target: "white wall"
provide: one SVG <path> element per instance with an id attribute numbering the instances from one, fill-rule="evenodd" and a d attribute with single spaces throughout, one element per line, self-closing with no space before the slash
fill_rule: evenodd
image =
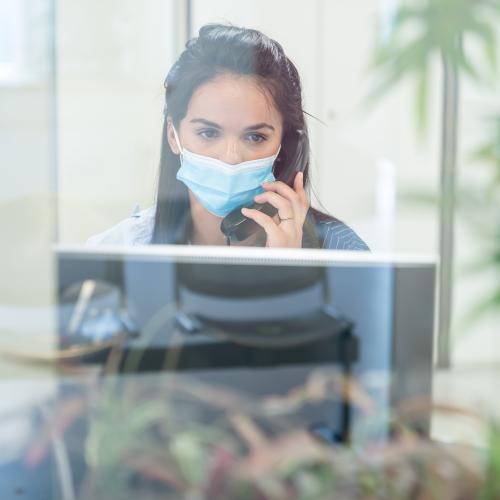
<path id="1" fill-rule="evenodd" d="M 57 48 L 59 229 L 60 241 L 66 243 L 82 243 L 91 235 L 106 229 L 122 219 L 128 217 L 137 202 L 143 209 L 153 203 L 158 168 L 164 100 L 163 83 L 167 72 L 173 61 L 176 33 L 176 0 L 149 0 L 143 3 L 132 0 L 91 0 L 84 2 L 73 0 L 60 0 L 58 5 Z"/>
<path id="2" fill-rule="evenodd" d="M 36 354 L 51 352 L 56 341 L 54 304 L 55 286 L 54 262 L 51 249 L 56 229 L 54 180 L 56 175 L 54 161 L 54 99 L 51 81 L 52 60 L 50 56 L 51 31 L 50 26 L 50 1 L 40 0 L 24 4 L 26 8 L 17 10 L 18 20 L 27 36 L 17 33 L 20 50 L 10 55 L 17 70 L 5 78 L 6 74 L 0 76 L 0 222 L 1 234 L 0 257 L 0 353 L 4 350 Z M 26 375 L 31 369 L 25 365 L 9 362 L 9 358 L 0 355 L 0 378 Z M 7 9 L 2 13 L 10 15 L 11 11 Z"/>

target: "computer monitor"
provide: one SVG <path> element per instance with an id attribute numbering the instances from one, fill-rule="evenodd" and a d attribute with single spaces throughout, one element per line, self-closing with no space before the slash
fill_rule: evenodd
<path id="1" fill-rule="evenodd" d="M 127 348 L 142 350 L 145 369 L 164 367 L 157 356 L 167 348 L 182 345 L 184 358 L 177 358 L 176 369 L 190 370 L 205 380 L 222 381 L 256 394 L 282 393 L 303 381 L 306 373 L 316 366 L 338 366 L 370 384 L 374 378 L 387 380 L 377 392 L 378 405 L 389 408 L 412 396 L 431 396 L 433 350 L 436 259 L 432 257 L 392 255 L 305 249 L 276 249 L 187 246 L 109 247 L 81 247 L 59 246 L 57 250 L 59 278 L 61 343 L 65 346 L 72 343 L 92 344 L 124 331 L 128 332 Z"/>

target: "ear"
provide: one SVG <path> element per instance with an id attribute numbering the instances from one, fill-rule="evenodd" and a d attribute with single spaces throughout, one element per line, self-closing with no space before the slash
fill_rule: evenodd
<path id="1" fill-rule="evenodd" d="M 175 138 L 172 121 L 169 119 L 167 119 L 167 138 L 171 151 L 176 155 L 180 155 L 181 152 L 178 147 Z"/>

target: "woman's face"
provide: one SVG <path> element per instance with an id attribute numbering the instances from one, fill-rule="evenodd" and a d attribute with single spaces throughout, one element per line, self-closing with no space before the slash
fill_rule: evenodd
<path id="1" fill-rule="evenodd" d="M 229 164 L 235 164 L 272 156 L 277 153 L 281 142 L 283 130 L 282 117 L 276 108 L 270 95 L 258 85 L 255 79 L 249 76 L 221 75 L 199 87 L 193 95 L 189 103 L 186 115 L 181 121 L 178 130 L 181 146 L 191 152 L 217 159 Z M 171 149 L 176 154 L 180 153 L 174 136 L 172 124 L 168 128 L 168 138 Z"/>

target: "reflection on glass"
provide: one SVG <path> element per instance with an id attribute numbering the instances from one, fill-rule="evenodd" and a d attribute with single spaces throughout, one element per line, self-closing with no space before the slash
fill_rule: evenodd
<path id="1" fill-rule="evenodd" d="M 358 5 L 320 0 L 253 0 L 245 4 L 228 0 L 111 0 L 97 3 L 56 2 L 57 120 L 44 120 L 48 88 L 29 88 L 41 73 L 35 63 L 46 43 L 31 51 L 39 7 L 51 2 L 0 0 L 0 90 L 8 103 L 0 136 L 12 181 L 5 183 L 2 196 L 15 210 L 3 210 L 4 266 L 0 313 L 4 383 L 0 385 L 1 416 L 0 498 L 38 499 L 133 498 L 498 498 L 500 439 L 495 417 L 496 369 L 441 371 L 433 367 L 436 259 L 360 252 L 325 252 L 318 249 L 364 250 L 368 248 L 350 227 L 359 228 L 372 250 L 430 251 L 433 247 L 432 217 L 422 218 L 423 210 L 405 216 L 398 194 L 418 181 L 434 187 L 440 106 L 430 93 L 429 148 L 415 145 L 409 87 L 391 94 L 381 109 L 356 111 L 371 82 L 363 70 L 379 39 L 390 45 L 406 1 L 370 0 Z M 59 246 L 54 249 L 56 306 L 38 307 L 37 287 L 48 288 L 50 264 L 38 258 L 37 247 L 43 235 L 54 234 L 40 203 L 19 195 L 40 186 L 56 156 Z M 469 358 L 487 350 L 494 359 L 497 345 L 469 333 L 465 344 Z M 54 134 L 57 126 L 57 155 L 46 155 L 33 130 Z M 494 168 L 497 163 L 496 135 L 477 155 Z M 473 195 L 475 209 L 468 212 L 477 228 L 491 220 Z M 448 0 L 422 0 L 432 10 L 423 19 L 435 24 L 434 6 L 446 4 L 443 20 L 450 20 Z M 37 347 L 45 331 L 59 342 L 48 354 Z M 14 373 L 34 371 L 52 376 L 18 382 Z M 205 23 L 228 20 L 261 31 Z M 471 7 L 464 1 L 453 4 L 461 20 Z M 478 270 L 493 280 L 494 259 Z M 191 24 L 192 30 L 177 17 L 183 6 Z M 160 84 L 173 61 L 166 82 L 166 106 Z M 84 240 L 95 233 L 84 248 L 63 245 Z M 196 33 L 183 53 L 184 33 Z M 159 183 L 154 182 L 161 147 Z M 476 59 L 464 38 L 467 58 Z M 38 312 L 55 319 L 49 325 Z M 22 144 L 20 155 L 9 145 Z M 27 349 L 6 348 L 13 342 Z M 499 301 L 487 302 L 495 312 Z M 287 23 L 277 23 L 285 11 Z M 115 226 L 134 207 L 132 215 Z"/>

